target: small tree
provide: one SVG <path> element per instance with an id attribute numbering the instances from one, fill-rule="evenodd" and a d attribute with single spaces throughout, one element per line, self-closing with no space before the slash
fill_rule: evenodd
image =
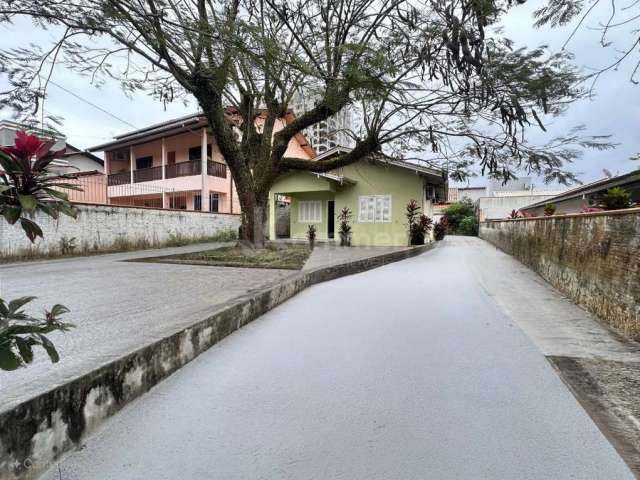
<path id="1" fill-rule="evenodd" d="M 630 193 L 624 189 L 620 187 L 615 187 L 608 189 L 606 194 L 603 198 L 603 202 L 605 210 L 614 210 L 628 208 L 632 205 Z"/>
<path id="2" fill-rule="evenodd" d="M 460 201 L 453 203 L 443 211 L 447 218 L 449 230 L 457 233 L 462 220 L 467 217 L 475 217 L 475 207 L 471 200 L 467 198 L 465 198 Z"/>
<path id="3" fill-rule="evenodd" d="M 458 227 L 458 233 L 463 235 L 476 236 L 478 235 L 479 224 L 478 219 L 474 216 L 467 216 L 462 219 Z"/>
<path id="4" fill-rule="evenodd" d="M 0 147 L 0 213 L 9 224 L 19 224 L 31 242 L 43 235 L 42 230 L 32 219 L 36 212 L 41 212 L 56 219 L 60 213 L 75 217 L 76 212 L 69 202 L 67 195 L 59 189 L 80 189 L 76 186 L 63 181 L 71 176 L 57 176 L 51 172 L 50 166 L 54 159 L 59 158 L 65 151 L 51 152 L 52 142 L 43 142 L 36 136 L 18 131 L 14 147 Z M 45 335 L 54 331 L 67 331 L 73 325 L 60 321 L 60 317 L 69 310 L 62 305 L 56 304 L 40 318 L 30 316 L 22 308 L 35 298 L 29 296 L 7 301 L 0 298 L 0 370 L 14 370 L 31 362 L 33 358 L 33 346 L 40 346 L 46 351 L 53 363 L 57 362 L 59 358 L 55 346 Z"/>
<path id="5" fill-rule="evenodd" d="M 351 246 L 351 231 L 352 229 L 349 223 L 350 223 L 352 216 L 351 210 L 347 207 L 343 207 L 337 217 L 339 222 L 339 226 L 340 246 Z"/>

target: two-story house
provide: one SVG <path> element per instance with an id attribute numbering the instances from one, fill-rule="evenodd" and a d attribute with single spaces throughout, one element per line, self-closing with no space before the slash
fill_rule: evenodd
<path id="1" fill-rule="evenodd" d="M 160 123 L 115 137 L 111 142 L 93 147 L 89 151 L 104 151 L 105 171 L 107 175 L 107 194 L 110 204 L 131 205 L 161 208 L 173 208 L 228 213 L 240 213 L 240 208 L 233 180 L 223 157 L 212 135 L 207 132 L 207 120 L 201 113 L 187 116 Z M 315 157 L 315 153 L 303 135 L 299 134 L 290 142 L 287 155 L 310 159 Z M 279 130 L 295 117 L 290 113 L 276 123 L 275 131 Z M 260 115 L 255 122 L 261 123 Z"/>

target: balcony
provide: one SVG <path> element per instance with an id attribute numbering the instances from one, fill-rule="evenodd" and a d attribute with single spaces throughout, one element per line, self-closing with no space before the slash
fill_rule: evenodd
<path id="1" fill-rule="evenodd" d="M 200 175 L 202 170 L 202 165 L 200 160 L 181 162 L 165 166 L 165 179 L 181 177 Z M 162 180 L 162 166 L 133 170 L 133 182 L 138 183 L 158 180 Z M 207 175 L 223 178 L 227 178 L 227 169 L 226 164 L 219 162 L 207 161 Z M 122 172 L 108 175 L 108 185 L 113 186 L 127 184 L 131 183 L 131 172 Z"/>

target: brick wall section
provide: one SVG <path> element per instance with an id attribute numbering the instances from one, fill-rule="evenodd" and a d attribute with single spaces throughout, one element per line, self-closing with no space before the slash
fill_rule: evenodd
<path id="1" fill-rule="evenodd" d="M 574 301 L 596 315 L 604 322 L 614 327 L 630 338 L 640 341 L 640 208 L 612 212 L 485 222 L 480 227 L 480 237 L 488 241 L 534 270 L 555 287 Z"/>
<path id="2" fill-rule="evenodd" d="M 160 246 L 179 237 L 190 241 L 212 237 L 223 231 L 231 229 L 237 230 L 240 224 L 239 215 L 129 207 L 82 204 L 75 204 L 79 211 L 77 219 L 63 216 L 56 220 L 41 214 L 36 215 L 35 221 L 43 229 L 44 239 L 39 239 L 32 245 L 19 226 L 0 221 L 0 258 L 8 259 L 26 257 L 53 256 L 60 254 L 61 240 L 64 236 L 68 239 L 75 237 L 76 248 L 73 253 L 83 253 Z"/>

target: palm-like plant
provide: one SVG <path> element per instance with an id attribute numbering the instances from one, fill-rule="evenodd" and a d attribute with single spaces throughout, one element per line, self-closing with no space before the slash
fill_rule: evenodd
<path id="1" fill-rule="evenodd" d="M 58 175 L 51 171 L 52 162 L 62 155 L 65 151 L 52 151 L 53 142 L 44 142 L 34 135 L 18 131 L 14 146 L 10 147 L 0 147 L 0 214 L 10 225 L 18 222 L 31 242 L 44 235 L 41 229 L 33 220 L 34 216 L 38 211 L 57 219 L 60 213 L 76 218 L 76 212 L 63 189 L 80 189 L 67 181 L 72 175 Z M 62 305 L 57 304 L 44 314 L 44 318 L 32 317 L 22 309 L 36 297 L 23 297 L 9 301 L 0 298 L 0 370 L 14 370 L 33 361 L 33 347 L 40 346 L 46 351 L 52 362 L 56 362 L 60 359 L 56 348 L 45 335 L 54 331 L 67 331 L 74 325 L 60 321 L 60 317 L 69 310 Z"/>
<path id="2" fill-rule="evenodd" d="M 75 218 L 76 212 L 63 189 L 80 190 L 78 186 L 68 182 L 72 175 L 56 175 L 51 170 L 51 163 L 64 154 L 64 150 L 52 151 L 53 141 L 45 142 L 20 130 L 16 136 L 15 145 L 11 147 L 0 147 L 0 213 L 8 223 L 14 224 L 19 221 L 22 228 L 31 241 L 43 236 L 41 229 L 31 218 L 38 210 L 56 219 L 62 213 Z"/>

